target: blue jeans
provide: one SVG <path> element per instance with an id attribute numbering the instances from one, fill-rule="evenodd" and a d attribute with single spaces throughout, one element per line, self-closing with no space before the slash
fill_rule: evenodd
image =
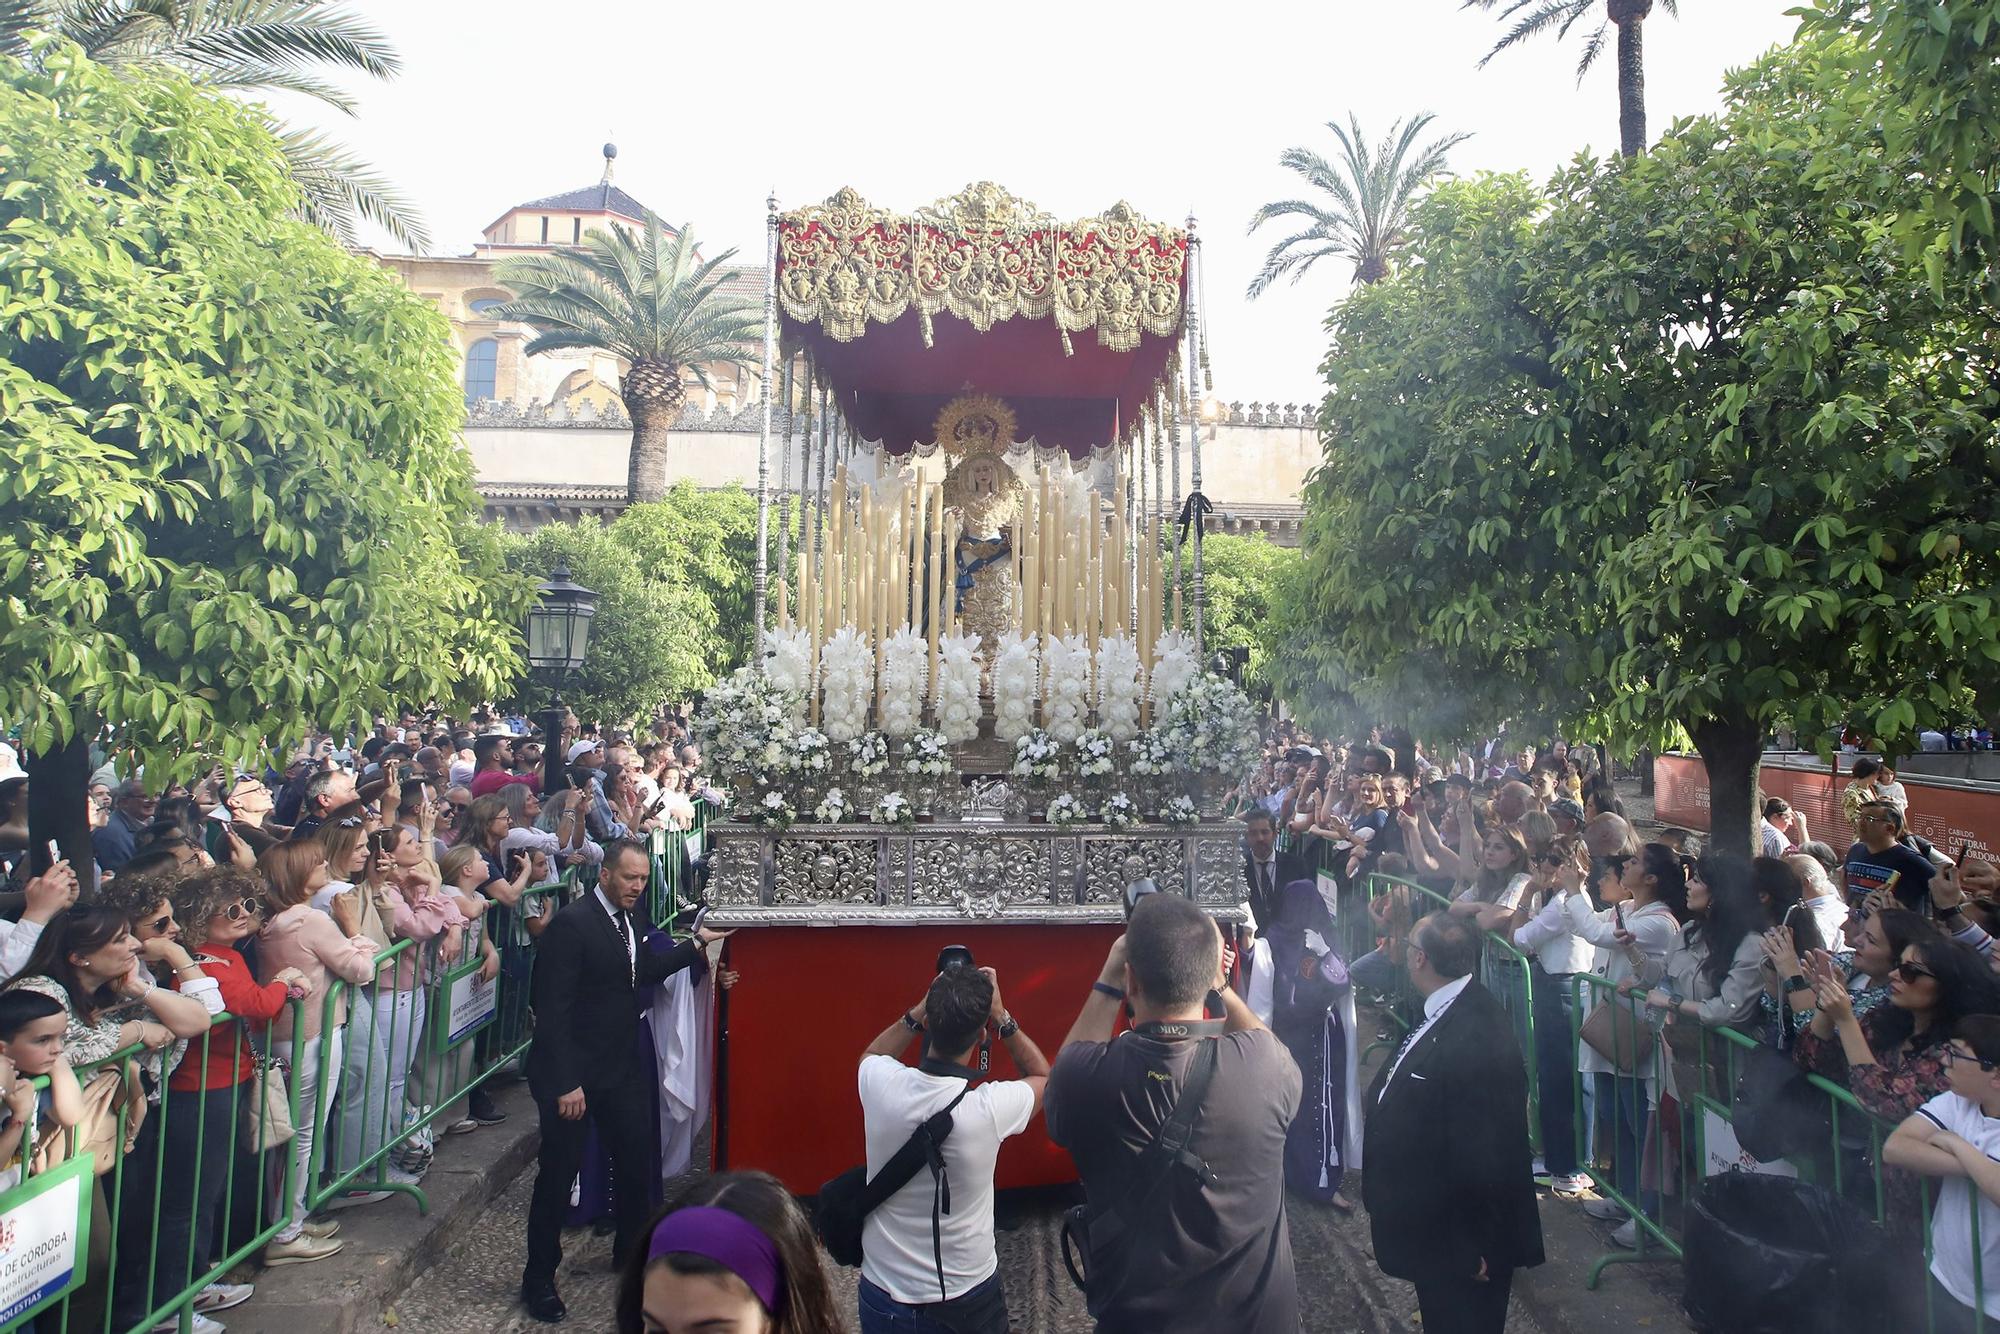
<path id="1" fill-rule="evenodd" d="M 1645 1080 L 1598 1071 L 1593 1077 L 1596 1085 L 1599 1144 L 1610 1144 L 1614 1187 L 1625 1200 L 1644 1209 L 1651 1216 L 1657 1211 L 1642 1198 L 1640 1187 L 1643 1156 L 1650 1117 Z"/>
<path id="2" fill-rule="evenodd" d="M 1382 949 L 1375 949 L 1353 962 L 1349 969 L 1351 981 L 1366 989 L 1393 998 L 1398 992 L 1402 971 Z"/>
<path id="3" fill-rule="evenodd" d="M 997 1271 L 992 1277 L 947 1302 L 916 1305 L 899 1302 L 864 1277 L 859 1282 L 859 1309 L 861 1334 L 1008 1334 L 1009 1324 L 1004 1289 Z"/>
<path id="4" fill-rule="evenodd" d="M 1574 1175 L 1579 1169 L 1574 1061 L 1574 1040 L 1568 979 L 1549 975 L 1538 964 L 1534 966 L 1532 1004 L 1540 1128 L 1544 1161 L 1551 1175 Z"/>

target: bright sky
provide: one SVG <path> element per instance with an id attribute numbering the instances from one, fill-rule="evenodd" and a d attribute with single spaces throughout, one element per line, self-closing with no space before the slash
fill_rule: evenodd
<path id="1" fill-rule="evenodd" d="M 671 222 L 690 221 L 709 247 L 732 245 L 761 263 L 765 194 L 797 207 L 849 184 L 877 205 L 904 211 L 988 178 L 1065 219 L 1098 213 L 1122 197 L 1158 221 L 1200 218 L 1216 394 L 1226 401 L 1316 401 L 1325 311 L 1348 289 L 1348 268 L 1324 260 L 1299 283 L 1248 302 L 1243 289 L 1270 245 L 1290 233 L 1282 220 L 1247 238 L 1247 219 L 1263 201 L 1294 196 L 1305 183 L 1275 162 L 1294 143 L 1335 152 L 1324 122 L 1356 113 L 1372 140 L 1400 116 L 1437 112 L 1434 128 L 1476 132 L 1451 158 L 1458 172 L 1527 169 L 1543 177 L 1579 150 L 1612 153 L 1618 142 L 1614 52 L 1576 86 L 1577 35 L 1519 46 L 1477 69 L 1500 25 L 1454 0 L 1106 4 L 1023 0 L 1007 5 L 653 5 L 624 0 L 423 0 L 361 0 L 354 6 L 391 36 L 406 64 L 397 83 L 357 86 L 359 119 L 287 99 L 286 114 L 324 126 L 366 156 L 420 205 L 439 253 L 468 253 L 484 226 L 513 204 L 596 181 L 606 137 L 618 143 L 617 183 Z M 1688 0 L 1678 21 L 1658 10 L 1645 26 L 1650 130 L 1716 108 L 1721 76 L 1792 33 L 1791 0 Z"/>

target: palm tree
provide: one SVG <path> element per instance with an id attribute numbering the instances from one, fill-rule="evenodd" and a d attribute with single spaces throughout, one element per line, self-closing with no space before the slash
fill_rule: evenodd
<path id="1" fill-rule="evenodd" d="M 507 260 L 495 268 L 494 280 L 519 295 L 488 313 L 490 318 L 526 322 L 539 331 L 526 348 L 528 356 L 570 347 L 609 351 L 627 362 L 619 390 L 633 423 L 627 490 L 630 503 L 657 501 L 664 496 L 668 435 L 685 395 L 682 375 L 689 374 L 707 390 L 710 365 L 748 366 L 753 347 L 762 336 L 762 315 L 753 299 L 723 290 L 730 276 L 723 268 L 737 253 L 732 249 L 701 261 L 691 229 L 669 230 L 648 211 L 643 234 L 620 225 L 588 233 L 579 247 Z"/>
<path id="2" fill-rule="evenodd" d="M 1273 247 L 1246 293 L 1254 299 L 1287 272 L 1295 284 L 1318 259 L 1343 256 L 1354 261 L 1356 282 L 1372 285 L 1388 275 L 1393 254 L 1404 244 L 1408 213 L 1423 185 L 1444 171 L 1447 151 L 1471 136 L 1456 132 L 1419 148 L 1417 139 L 1436 117 L 1428 112 L 1393 125 L 1379 146 L 1370 151 L 1357 118 L 1350 113 L 1351 131 L 1328 121 L 1341 149 L 1338 168 L 1310 149 L 1292 148 L 1281 153 L 1280 164 L 1295 171 L 1331 198 L 1330 206 L 1305 198 L 1265 203 L 1252 218 L 1248 231 L 1253 233 L 1266 222 L 1288 215 L 1306 219 L 1304 229 Z"/>
<path id="3" fill-rule="evenodd" d="M 1577 70 L 1579 84 L 1601 54 L 1610 28 L 1617 29 L 1621 151 L 1626 158 L 1638 156 L 1647 144 L 1642 25 L 1653 9 L 1655 0 L 1603 0 L 1604 18 L 1589 34 Z M 1560 39 L 1597 8 L 1597 0 L 1463 0 L 1463 7 L 1498 12 L 1502 21 L 1513 20 L 1513 25 L 1481 62 L 1481 68 L 1503 49 L 1552 29 Z M 1665 12 L 1678 17 L 1678 0 L 1658 0 Z"/>
<path id="4" fill-rule="evenodd" d="M 28 33 L 49 31 L 77 44 L 90 58 L 106 64 L 130 63 L 171 66 L 204 86 L 240 93 L 280 91 L 304 94 L 353 115 L 354 100 L 315 71 L 318 66 L 340 67 L 385 80 L 400 72 L 400 60 L 384 36 L 331 0 L 0 0 L 0 53 L 21 57 L 29 54 Z M 427 232 L 410 204 L 384 179 L 348 150 L 319 132 L 292 128 L 265 112 L 303 196 L 301 214 L 345 244 L 356 245 L 362 218 L 379 224 L 404 246 L 420 253 L 428 244 Z"/>

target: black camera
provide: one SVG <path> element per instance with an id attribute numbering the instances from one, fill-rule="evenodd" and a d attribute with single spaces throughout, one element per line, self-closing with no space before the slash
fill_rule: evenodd
<path id="1" fill-rule="evenodd" d="M 948 945 L 941 950 L 937 960 L 937 972 L 941 974 L 956 968 L 972 969 L 976 966 L 973 954 L 969 947 L 962 945 Z"/>

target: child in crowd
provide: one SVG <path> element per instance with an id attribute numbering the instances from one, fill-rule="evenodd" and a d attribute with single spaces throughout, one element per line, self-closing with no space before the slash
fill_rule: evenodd
<path id="1" fill-rule="evenodd" d="M 0 1189 L 11 1188 L 22 1180 L 21 1159 L 35 1147 L 25 1139 L 30 1119 L 35 1119 L 42 1130 L 52 1123 L 64 1128 L 76 1125 L 84 1114 L 81 1089 L 64 1056 L 64 1041 L 69 1014 L 56 999 L 33 990 L 17 989 L 0 992 L 0 1165 Z M 37 1092 L 32 1081 L 39 1076 L 48 1076 L 48 1087 Z"/>
<path id="2" fill-rule="evenodd" d="M 2000 1318 L 2000 1289 L 1990 1277 L 2000 1272 L 2000 1126 L 2000 1015 L 1974 1015 L 1961 1018 L 1946 1050 L 1948 1091 L 1933 1097 L 1902 1123 L 1883 1146 L 1884 1161 L 1920 1175 L 1943 1179 L 1931 1223 L 1931 1329 L 1941 1334 L 1975 1330 L 1978 1320 L 1973 1307 L 1981 1306 L 1988 1324 Z M 1975 1275 L 1986 1275 L 1983 1286 Z"/>

